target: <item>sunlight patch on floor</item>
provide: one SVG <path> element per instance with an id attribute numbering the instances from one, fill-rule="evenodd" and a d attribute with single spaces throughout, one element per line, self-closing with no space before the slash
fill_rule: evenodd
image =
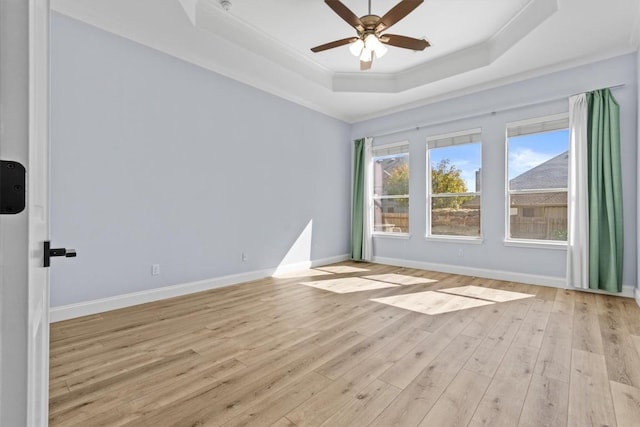
<path id="1" fill-rule="evenodd" d="M 430 291 L 416 293 L 399 295 L 381 298 L 371 299 L 372 301 L 425 314 L 433 315 L 488 305 L 494 304 L 494 302 L 437 292 Z"/>
<path id="2" fill-rule="evenodd" d="M 304 270 L 289 272 L 276 273 L 271 277 L 280 278 L 291 278 L 312 277 L 321 276 L 332 275 L 333 273 L 325 271 L 321 271 L 316 269 L 306 269 Z"/>
<path id="3" fill-rule="evenodd" d="M 317 270 L 319 270 L 331 273 L 338 274 L 354 273 L 363 272 L 369 271 L 369 269 L 359 268 L 360 267 L 344 266 L 327 266 L 325 267 L 318 267 Z"/>
<path id="4" fill-rule="evenodd" d="M 346 278 L 323 280 L 308 282 L 301 282 L 300 284 L 337 293 L 348 293 L 379 289 L 395 287 L 399 287 L 399 285 L 388 283 L 357 277 Z"/>
<path id="5" fill-rule="evenodd" d="M 489 288 L 469 285 L 461 287 L 442 289 L 437 290 L 440 292 L 486 300 L 496 302 L 503 302 L 516 300 L 525 298 L 534 297 L 535 295 Z"/>
<path id="6" fill-rule="evenodd" d="M 433 283 L 438 281 L 422 277 L 418 277 L 406 275 L 398 274 L 380 274 L 378 275 L 372 275 L 364 276 L 365 278 L 375 280 L 387 282 L 400 285 L 414 285 L 418 284 Z"/>

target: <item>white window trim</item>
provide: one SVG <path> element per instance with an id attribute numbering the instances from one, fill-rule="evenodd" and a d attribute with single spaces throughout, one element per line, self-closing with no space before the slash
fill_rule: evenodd
<path id="1" fill-rule="evenodd" d="M 427 241 L 450 243 L 479 244 L 484 244 L 484 239 L 481 235 L 480 237 L 445 235 L 432 235 L 430 236 L 426 236 L 423 238 Z"/>
<path id="2" fill-rule="evenodd" d="M 529 248 L 566 250 L 567 246 L 567 241 L 551 240 L 523 239 L 509 237 L 510 235 L 510 194 L 517 194 L 536 193 L 569 191 L 567 182 L 567 188 L 553 189 L 525 190 L 509 190 L 509 167 L 508 131 L 510 127 L 524 126 L 549 121 L 555 121 L 570 118 L 568 113 L 557 114 L 506 123 L 505 128 L 505 140 L 504 149 L 505 154 L 504 158 L 505 186 L 505 208 L 504 237 L 503 242 L 504 246 Z M 557 129 L 551 131 L 562 130 Z"/>
<path id="3" fill-rule="evenodd" d="M 482 128 L 473 128 L 473 129 L 429 136 L 426 140 L 426 210 L 426 232 L 424 239 L 428 241 L 432 241 L 458 243 L 482 244 L 484 240 L 482 223 L 483 221 L 483 199 L 481 195 L 482 191 L 478 192 L 454 193 L 437 193 L 436 196 L 441 197 L 469 196 L 480 197 L 480 232 L 479 236 L 464 236 L 448 235 L 432 234 L 431 227 L 431 207 L 433 194 L 431 192 L 432 185 L 431 173 L 430 150 L 433 148 L 443 148 L 438 146 L 430 147 L 429 143 L 435 141 L 445 139 L 452 139 L 469 135 L 482 134 Z M 484 170 L 482 167 L 482 140 L 478 141 L 473 141 L 451 144 L 451 146 L 468 144 L 473 143 L 479 143 L 481 148 L 480 153 L 480 177 L 481 183 Z"/>
<path id="4" fill-rule="evenodd" d="M 410 233 L 392 232 L 374 232 L 373 235 L 374 238 L 382 238 L 401 239 L 408 239 L 412 236 L 411 235 Z"/>
<path id="5" fill-rule="evenodd" d="M 410 153 L 410 145 L 409 140 L 405 140 L 396 142 L 378 145 L 372 147 L 372 153 L 371 160 L 374 161 L 376 157 L 387 157 L 385 156 L 376 155 L 376 151 L 390 150 L 394 148 L 406 146 L 406 154 L 409 155 L 409 163 L 411 158 Z M 375 231 L 375 225 L 373 220 L 371 223 L 371 229 L 372 237 L 381 237 L 394 238 L 407 239 L 411 236 L 409 233 L 393 232 Z M 410 194 L 402 195 L 376 196 L 373 191 L 374 181 L 372 177 L 371 183 L 372 187 L 370 204 L 369 208 L 372 213 L 375 205 L 374 201 L 377 200 L 400 198 L 406 198 L 411 204 L 411 199 Z M 409 165 L 409 176 L 411 176 L 411 168 Z M 388 155 L 393 157 L 394 154 Z"/>
<path id="6" fill-rule="evenodd" d="M 536 248 L 541 249 L 567 250 L 567 241 L 546 240 L 542 240 L 520 239 L 510 238 L 512 239 L 505 239 L 503 242 L 504 246 L 511 247 Z"/>

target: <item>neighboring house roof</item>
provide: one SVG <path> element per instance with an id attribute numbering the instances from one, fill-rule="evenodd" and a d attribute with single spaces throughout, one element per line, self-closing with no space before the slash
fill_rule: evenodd
<path id="1" fill-rule="evenodd" d="M 568 182 L 568 150 L 533 168 L 514 178 L 510 182 L 510 190 L 528 190 L 562 188 L 567 188 Z M 567 206 L 567 192 L 555 192 L 553 193 L 531 194 L 515 194 L 511 195 L 511 207 L 534 206 L 540 207 L 549 206 Z M 480 204 L 478 197 L 464 203 L 462 207 L 469 208 L 478 208 Z"/>
<path id="2" fill-rule="evenodd" d="M 567 188 L 568 182 L 568 151 L 567 151 L 529 170 L 514 178 L 510 182 L 510 190 L 530 190 L 539 189 L 562 188 Z"/>
<path id="3" fill-rule="evenodd" d="M 568 151 L 567 151 L 533 168 L 514 178 L 510 182 L 510 190 L 528 190 L 558 188 L 566 188 L 568 184 Z M 526 194 L 513 194 L 511 197 L 511 206 L 567 206 L 567 192 L 560 192 L 558 193 Z"/>

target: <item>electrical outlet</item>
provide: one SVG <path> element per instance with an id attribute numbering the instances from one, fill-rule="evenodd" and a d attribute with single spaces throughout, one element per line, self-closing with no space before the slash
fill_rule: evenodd
<path id="1" fill-rule="evenodd" d="M 160 275 L 160 265 L 158 264 L 152 264 L 151 274 L 154 276 Z"/>
<path id="2" fill-rule="evenodd" d="M 463 249 L 459 249 L 458 254 L 459 257 L 463 257 L 464 255 Z"/>
<path id="3" fill-rule="evenodd" d="M 248 257 L 247 253 L 243 252 L 242 255 L 242 262 L 244 262 L 248 261 Z"/>

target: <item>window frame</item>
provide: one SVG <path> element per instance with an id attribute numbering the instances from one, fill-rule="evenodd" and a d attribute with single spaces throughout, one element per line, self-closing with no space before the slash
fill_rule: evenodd
<path id="1" fill-rule="evenodd" d="M 484 172 L 482 166 L 482 128 L 473 128 L 460 131 L 428 136 L 426 139 L 426 229 L 425 240 L 476 243 L 483 243 L 483 217 L 482 178 Z M 475 192 L 455 193 L 432 193 L 432 181 L 431 150 L 434 149 L 467 144 L 479 144 L 480 148 L 480 191 Z M 434 195 L 437 197 L 463 197 L 468 196 L 475 197 L 479 197 L 480 228 L 478 236 L 468 236 L 437 234 L 433 234 L 432 229 L 432 202 Z M 452 142 L 451 144 L 431 147 L 429 143 L 450 139 L 463 138 L 467 136 L 471 139 L 467 142 Z M 472 137 L 479 134 L 477 141 Z"/>
<path id="2" fill-rule="evenodd" d="M 569 112 L 565 112 L 556 114 L 536 117 L 512 122 L 506 123 L 505 128 L 505 142 L 504 146 L 505 154 L 505 164 L 504 168 L 505 176 L 504 182 L 505 186 L 504 201 L 505 211 L 504 234 L 504 238 L 503 242 L 505 246 L 538 248 L 555 249 L 563 250 L 567 248 L 568 240 L 549 240 L 526 238 L 515 238 L 510 236 L 511 228 L 511 194 L 533 194 L 567 192 L 567 210 L 569 202 L 568 197 L 570 192 L 568 179 L 566 188 L 552 188 L 528 190 L 511 190 L 509 176 L 509 138 L 514 137 L 509 135 L 509 128 L 522 127 L 541 124 L 542 128 L 540 131 L 527 133 L 515 136 L 533 135 L 569 129 Z M 561 120 L 565 120 L 568 126 L 548 129 L 545 129 L 544 123 L 556 122 Z M 570 145 L 567 140 L 567 151 L 569 156 L 571 156 Z M 567 231 L 569 228 L 569 217 L 567 214 Z"/>
<path id="3" fill-rule="evenodd" d="M 411 157 L 410 152 L 410 144 L 408 140 L 394 142 L 373 146 L 371 150 L 371 162 L 370 166 L 371 174 L 371 181 L 369 214 L 371 215 L 371 231 L 372 237 L 408 238 L 410 230 L 410 214 L 409 209 L 411 201 L 410 192 L 411 170 L 410 161 Z M 409 168 L 409 172 L 408 193 L 404 195 L 386 195 L 375 196 L 375 185 L 374 166 L 377 158 L 393 156 L 391 154 L 386 156 L 382 155 L 376 155 L 376 153 L 385 150 L 391 150 L 395 148 L 401 148 L 406 146 L 406 151 L 395 153 L 395 155 L 407 155 L 407 164 Z M 382 231 L 376 231 L 375 216 L 375 208 L 377 200 L 404 199 L 408 199 L 407 220 L 407 232 Z"/>

